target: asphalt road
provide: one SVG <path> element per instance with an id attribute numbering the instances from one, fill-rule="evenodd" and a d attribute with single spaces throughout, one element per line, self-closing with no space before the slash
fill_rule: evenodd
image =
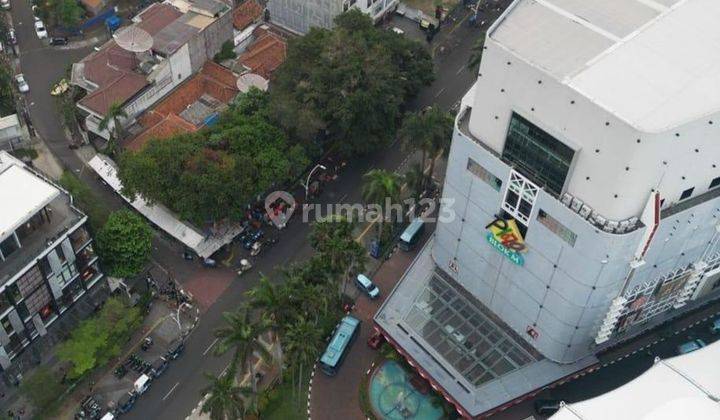
<path id="1" fill-rule="evenodd" d="M 281 234 L 282 240 L 257 262 L 253 272 L 241 279 L 236 279 L 217 301 L 202 315 L 198 327 L 187 340 L 185 354 L 171 365 L 167 372 L 157 380 L 126 417 L 141 419 L 184 419 L 199 402 L 202 389 L 206 386 L 205 372 L 217 375 L 227 366 L 228 358 L 212 356 L 213 330 L 223 323 L 222 313 L 235 310 L 244 297 L 244 292 L 257 283 L 259 273 L 274 274 L 276 267 L 285 267 L 289 262 L 308 258 L 312 251 L 306 239 L 310 229 L 295 218 Z M 69 147 L 54 100 L 49 93 L 51 86 L 64 75 L 68 66 L 91 52 L 91 48 L 62 50 L 47 46 L 35 36 L 29 1 L 13 0 L 12 15 L 20 46 L 19 71 L 24 73 L 31 89 L 25 98 L 33 124 L 39 135 L 65 168 L 74 172 L 114 209 L 124 205 L 118 196 L 107 190 Z M 444 33 L 435 38 L 434 44 L 443 44 L 442 52 L 436 56 L 437 80 L 420 93 L 410 108 L 417 109 L 433 103 L 448 109 L 459 100 L 475 80 L 476 75 L 466 65 L 471 48 L 482 29 L 468 27 L 466 23 L 467 12 L 462 9 L 456 18 L 457 28 L 444 28 Z M 364 159 L 349 163 L 339 180 L 328 185 L 319 201 L 327 203 L 360 202 L 360 189 L 363 174 L 370 169 L 377 168 L 394 170 L 408 158 L 397 143 L 388 148 Z M 158 240 L 153 257 L 163 265 L 173 270 L 181 280 L 188 262 L 180 260 L 177 245 Z M 494 18 L 486 17 L 487 24 Z"/>
<path id="2" fill-rule="evenodd" d="M 250 275 L 237 279 L 202 317 L 198 326 L 188 339 L 186 352 L 152 387 L 138 402 L 133 410 L 124 417 L 131 419 L 184 419 L 198 404 L 202 390 L 208 384 L 202 372 L 218 375 L 229 364 L 229 356 L 219 357 L 213 356 L 212 347 L 214 341 L 213 330 L 223 322 L 221 313 L 237 309 L 245 291 L 257 283 L 259 273 L 267 274 L 276 281 L 275 270 L 291 262 L 308 258 L 313 253 L 306 239 L 309 232 L 309 226 L 294 218 L 287 228 L 281 232 L 281 240 L 272 250 L 260 258 Z M 448 109 L 461 98 L 475 80 L 474 72 L 466 70 L 472 44 L 481 31 L 476 28 L 471 28 L 461 22 L 448 41 L 452 46 L 437 61 L 437 80 L 421 92 L 410 107 L 416 110 L 432 103 Z M 329 184 L 320 198 L 319 203 L 361 203 L 360 187 L 362 183 L 362 175 L 371 169 L 382 169 L 395 170 L 407 157 L 398 144 L 393 145 L 364 159 L 350 163 L 341 174 L 338 180 Z"/>

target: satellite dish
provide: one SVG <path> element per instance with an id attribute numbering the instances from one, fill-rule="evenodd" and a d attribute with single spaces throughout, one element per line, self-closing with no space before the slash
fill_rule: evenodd
<path id="1" fill-rule="evenodd" d="M 255 87 L 263 91 L 267 91 L 269 82 L 268 80 L 259 75 L 252 73 L 245 73 L 238 78 L 237 83 L 237 88 L 241 91 L 239 92 L 245 93 L 249 91 L 251 87 Z"/>
<path id="2" fill-rule="evenodd" d="M 134 25 L 119 29 L 113 36 L 117 44 L 123 49 L 131 52 L 140 53 L 145 52 L 151 49 L 153 45 L 153 38 L 148 32 Z"/>

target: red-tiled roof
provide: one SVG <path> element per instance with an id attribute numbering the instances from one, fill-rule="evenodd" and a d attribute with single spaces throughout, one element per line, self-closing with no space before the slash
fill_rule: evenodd
<path id="1" fill-rule="evenodd" d="M 138 151 L 144 147 L 151 139 L 163 139 L 179 133 L 192 132 L 197 131 L 197 127 L 175 114 L 168 114 L 160 119 L 156 124 L 152 125 L 129 142 L 125 147 L 132 151 Z M 156 116 L 161 115 L 153 112 L 152 112 Z"/>
<path id="2" fill-rule="evenodd" d="M 233 24 L 236 29 L 241 31 L 245 29 L 262 15 L 263 11 L 263 7 L 254 0 L 247 0 L 237 6 L 237 7 L 233 12 Z"/>
<path id="3" fill-rule="evenodd" d="M 189 106 L 196 102 L 204 95 L 209 95 L 221 102 L 227 104 L 236 96 L 239 91 L 236 86 L 237 77 L 229 70 L 209 60 L 203 67 L 199 73 L 186 81 L 172 92 L 152 109 L 141 116 L 138 123 L 146 129 L 129 142 L 126 147 L 131 150 L 140 150 L 151 138 L 161 138 L 182 132 L 193 132 L 200 128 L 178 116 Z M 175 129 L 171 129 L 171 124 L 175 124 Z"/>
<path id="4" fill-rule="evenodd" d="M 83 106 L 101 115 L 105 115 L 112 104 L 116 103 L 123 104 L 146 86 L 148 82 L 145 77 L 139 74 L 131 72 L 126 72 L 113 81 L 102 87 L 94 91 L 80 100 L 79 103 Z"/>
<path id="5" fill-rule="evenodd" d="M 267 79 L 269 79 L 274 71 L 285 61 L 287 48 L 287 44 L 285 40 L 277 34 L 259 28 L 255 32 L 257 38 L 255 42 L 249 46 L 245 53 L 240 56 L 239 60 L 242 65 L 248 68 L 252 72 L 260 75 Z"/>
<path id="6" fill-rule="evenodd" d="M 142 20 L 136 25 L 146 31 L 151 35 L 154 35 L 184 14 L 170 4 L 162 3 L 154 3 L 139 14 L 138 17 Z"/>

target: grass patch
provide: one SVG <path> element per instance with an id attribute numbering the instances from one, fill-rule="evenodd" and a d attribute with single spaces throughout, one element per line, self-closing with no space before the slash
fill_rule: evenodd
<path id="1" fill-rule="evenodd" d="M 105 223 L 110 213 L 110 209 L 106 206 L 101 201 L 86 184 L 82 183 L 72 172 L 65 171 L 59 181 L 60 185 L 70 192 L 74 199 L 74 203 L 88 215 L 90 224 L 94 231 L 98 231 Z"/>
<path id="2" fill-rule="evenodd" d="M 260 417 L 264 420 L 307 420 L 307 409 L 309 372 L 302 378 L 303 384 L 301 393 L 298 397 L 296 390 L 291 381 L 286 381 L 267 392 L 261 408 L 262 412 Z"/>

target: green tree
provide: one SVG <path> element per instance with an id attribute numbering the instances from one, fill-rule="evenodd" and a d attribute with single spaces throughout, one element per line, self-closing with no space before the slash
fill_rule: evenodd
<path id="1" fill-rule="evenodd" d="M 159 202 L 167 206 L 182 218 L 202 226 L 227 219 L 241 219 L 244 215 L 246 205 L 257 197 L 294 178 L 308 164 L 303 148 L 299 145 L 291 145 L 286 135 L 260 115 L 247 115 L 247 110 L 236 106 L 223 115 L 218 124 L 199 133 L 181 134 L 159 141 L 150 141 L 141 151 L 123 153 L 119 160 L 119 177 L 123 184 L 123 193 L 131 197 L 139 195 L 151 203 Z"/>
<path id="2" fill-rule="evenodd" d="M 59 345 L 57 354 L 60 359 L 71 363 L 72 367 L 68 374 L 70 378 L 79 378 L 98 366 L 103 365 L 120 354 L 122 346 L 141 323 L 142 315 L 137 307 L 128 308 L 119 298 L 110 298 L 105 303 L 101 311 L 96 315 L 81 322 L 72 332 L 69 339 Z"/>
<path id="3" fill-rule="evenodd" d="M 234 51 L 234 45 L 232 41 L 228 40 L 223 43 L 219 52 L 214 56 L 213 60 L 218 63 L 220 63 L 223 61 L 232 59 L 237 57 Z"/>
<path id="4" fill-rule="evenodd" d="M 377 237 L 382 239 L 382 231 L 383 225 L 386 220 L 391 207 L 400 202 L 401 184 L 401 177 L 397 174 L 393 172 L 379 169 L 375 169 L 368 172 L 364 175 L 364 182 L 362 190 L 362 194 L 364 201 L 368 204 L 376 205 L 379 209 L 381 214 L 378 217 L 378 228 Z"/>
<path id="5" fill-rule="evenodd" d="M 316 324 L 310 321 L 303 316 L 299 316 L 296 321 L 287 327 L 286 342 L 285 346 L 289 357 L 296 369 L 298 374 L 297 384 L 298 388 L 297 395 L 301 395 L 300 387 L 303 386 L 304 369 L 312 365 L 319 352 L 321 340 L 320 330 L 318 329 Z"/>
<path id="6" fill-rule="evenodd" d="M 410 191 L 410 196 L 414 201 L 414 213 L 416 216 L 419 208 L 418 203 L 422 196 L 423 192 L 423 184 L 425 179 L 425 175 L 421 164 L 413 164 L 409 170 L 404 174 L 403 181 Z"/>
<path id="7" fill-rule="evenodd" d="M 352 272 L 363 272 L 367 259 L 366 250 L 354 239 L 353 232 L 355 225 L 346 217 L 335 216 L 314 224 L 309 238 L 312 246 L 322 259 L 326 260 L 331 271 L 331 277 L 337 278 L 341 281 L 342 289 L 338 288 L 338 293 L 343 293 L 347 282 Z"/>
<path id="8" fill-rule="evenodd" d="M 252 392 L 251 388 L 236 386 L 235 374 L 234 370 L 230 370 L 224 374 L 219 376 L 205 374 L 209 384 L 201 393 L 208 394 L 207 397 L 203 402 L 201 412 L 209 414 L 211 420 L 227 420 L 240 419 L 246 414 L 247 408 L 245 400 Z"/>
<path id="9" fill-rule="evenodd" d="M 108 129 L 112 121 L 113 128 L 110 135 L 106 149 L 106 153 L 113 155 L 117 147 L 117 143 L 124 137 L 124 130 L 120 119 L 127 118 L 127 114 L 120 103 L 112 103 L 105 115 L 98 125 L 98 129 L 101 131 Z"/>
<path id="10" fill-rule="evenodd" d="M 139 273 L 148 261 L 152 246 L 152 230 L 141 216 L 129 210 L 119 210 L 110 215 L 106 223 L 98 233 L 96 239 L 99 251 L 107 273 L 112 276 L 119 277 L 131 277 Z"/>
<path id="11" fill-rule="evenodd" d="M 60 24 L 69 28 L 74 28 L 79 24 L 85 13 L 83 9 L 76 0 L 57 0 L 55 3 L 55 17 Z"/>
<path id="12" fill-rule="evenodd" d="M 255 368 L 252 357 L 255 352 L 262 358 L 267 361 L 272 361 L 273 359 L 265 344 L 261 343 L 259 339 L 262 334 L 268 331 L 269 325 L 264 322 L 251 319 L 251 313 L 246 309 L 242 309 L 235 312 L 222 314 L 227 324 L 215 330 L 215 336 L 220 340 L 215 354 L 225 354 L 229 349 L 233 351 L 232 365 L 237 366 L 239 371 L 243 372 L 247 369 L 249 372 L 253 391 L 257 392 L 255 373 Z"/>
<path id="13" fill-rule="evenodd" d="M 388 143 L 396 131 L 401 107 L 407 99 L 416 93 L 421 85 L 433 80 L 433 68 L 429 53 L 423 46 L 392 33 L 376 28 L 369 17 L 357 10 L 352 10 L 337 17 L 334 30 L 315 29 L 289 43 L 286 62 L 277 70 L 271 97 L 273 114 L 282 126 L 307 142 L 322 137 L 345 154 L 358 154 L 370 152 Z"/>
<path id="14" fill-rule="evenodd" d="M 13 93 L 13 74 L 11 69 L 3 57 L 0 57 L 0 115 L 6 115 L 16 113 L 15 100 Z"/>
<path id="15" fill-rule="evenodd" d="M 422 189 L 425 189 L 434 172 L 435 163 L 435 159 L 440 152 L 448 147 L 452 139 L 453 123 L 453 118 L 449 113 L 442 111 L 438 106 L 432 106 L 417 113 L 411 114 L 406 117 L 401 128 L 398 133 L 398 136 L 407 150 L 415 149 L 420 150 L 422 154 L 421 161 L 423 169 L 426 167 L 426 160 L 429 159 L 429 172 L 422 185 Z"/>

